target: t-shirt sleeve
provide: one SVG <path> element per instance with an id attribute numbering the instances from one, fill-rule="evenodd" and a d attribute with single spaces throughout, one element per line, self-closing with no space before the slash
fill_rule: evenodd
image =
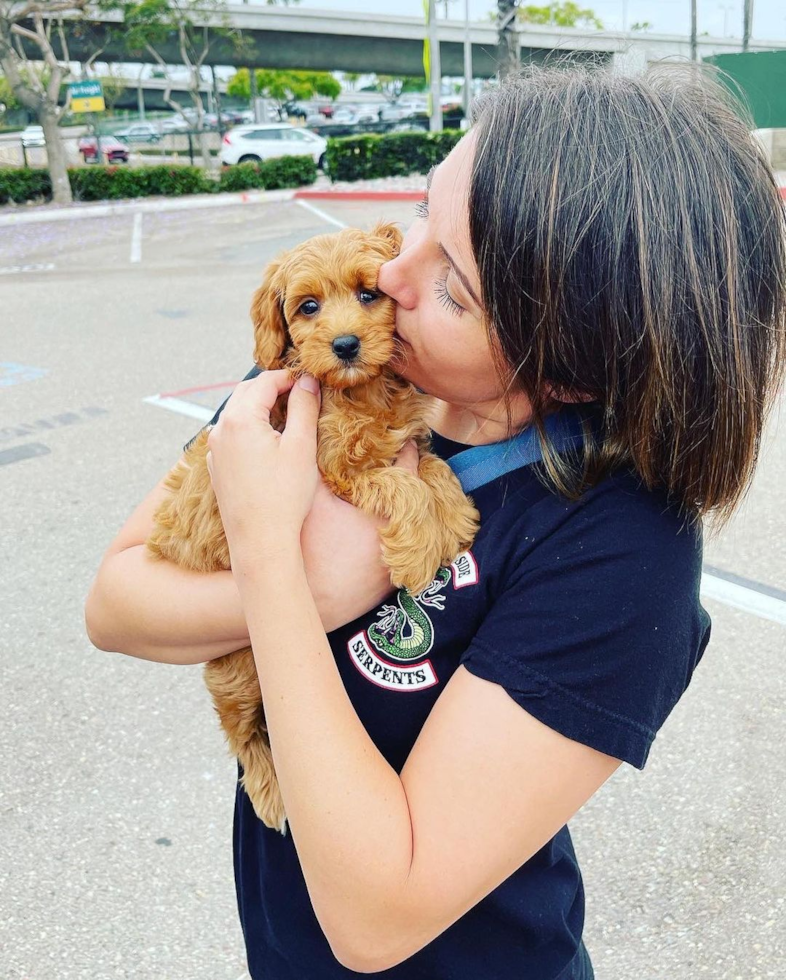
<path id="1" fill-rule="evenodd" d="M 221 404 L 209 422 L 198 431 L 182 448 L 185 453 L 204 429 L 211 425 L 215 425 L 219 418 L 231 395 L 231 394 Z M 244 378 L 243 381 L 249 380 L 257 376 L 261 373 L 261 369 L 255 365 Z"/>
<path id="2" fill-rule="evenodd" d="M 460 661 L 472 674 L 501 685 L 514 700 L 536 718 L 563 735 L 643 769 L 655 735 L 686 688 L 709 639 L 710 621 L 699 600 L 701 565 L 701 531 L 666 510 L 643 493 L 602 493 L 585 506 L 577 507 L 512 569 L 505 585 Z"/>

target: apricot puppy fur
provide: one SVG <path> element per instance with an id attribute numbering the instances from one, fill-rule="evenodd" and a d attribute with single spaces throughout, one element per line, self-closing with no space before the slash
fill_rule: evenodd
<path id="1" fill-rule="evenodd" d="M 402 238 L 396 226 L 381 223 L 369 233 L 354 228 L 312 238 L 278 257 L 269 266 L 251 304 L 255 363 L 264 370 L 287 368 L 295 377 L 308 372 L 321 381 L 322 393 L 317 460 L 323 479 L 334 493 L 370 514 L 389 519 L 380 535 L 383 559 L 391 571 L 391 584 L 417 594 L 432 582 L 438 569 L 471 545 L 478 527 L 478 513 L 447 464 L 429 452 L 429 430 L 424 418 L 429 399 L 392 372 L 389 365 L 395 346 L 395 303 L 377 289 L 380 264 L 397 256 Z M 286 834 L 286 817 L 273 762 L 258 679 L 250 647 L 206 663 L 204 676 L 231 750 L 243 766 L 242 782 L 258 817 L 268 826 Z M 230 569 L 230 557 L 206 464 L 207 430 L 201 432 L 165 480 L 171 493 L 154 514 L 155 528 L 146 544 L 152 556 L 201 572 Z M 418 475 L 393 466 L 405 443 L 414 439 L 419 449 Z M 286 398 L 278 401 L 272 424 L 281 430 L 286 420 Z"/>

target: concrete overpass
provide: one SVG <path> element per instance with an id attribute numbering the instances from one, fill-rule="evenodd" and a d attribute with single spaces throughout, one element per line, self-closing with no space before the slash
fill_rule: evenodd
<path id="1" fill-rule="evenodd" d="M 388 15 L 257 6 L 249 4 L 229 4 L 226 9 L 226 24 L 241 31 L 246 41 L 246 50 L 240 55 L 226 39 L 217 38 L 204 64 L 274 68 L 351 71 L 399 75 L 423 75 L 422 56 L 426 28 L 423 19 Z M 669 57 L 691 57 L 688 37 L 654 34 L 630 34 L 530 26 L 520 32 L 522 62 L 543 62 L 555 54 L 569 53 L 578 60 L 605 63 L 613 59 L 629 59 L 641 63 Z M 87 60 L 97 46 L 105 45 L 101 61 L 155 61 L 147 51 L 129 52 L 117 37 L 122 21 L 120 12 L 94 12 L 78 32 L 67 31 L 71 60 Z M 472 22 L 470 29 L 474 76 L 487 78 L 497 73 L 500 56 L 494 22 Z M 464 21 L 439 21 L 440 51 L 443 76 L 463 76 Z M 701 37 L 698 45 L 700 57 L 737 52 L 740 46 L 734 39 Z M 182 63 L 174 34 L 157 49 L 167 64 Z M 786 47 L 784 43 L 752 41 L 750 51 L 763 51 Z M 206 11 L 198 20 L 201 25 L 210 26 L 219 23 L 216 15 Z"/>

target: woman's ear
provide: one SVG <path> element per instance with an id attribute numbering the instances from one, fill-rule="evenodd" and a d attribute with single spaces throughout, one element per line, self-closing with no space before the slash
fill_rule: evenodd
<path id="1" fill-rule="evenodd" d="M 272 262 L 267 266 L 262 284 L 253 295 L 250 313 L 253 324 L 255 341 L 254 352 L 254 360 L 257 366 L 266 370 L 276 370 L 283 367 L 282 357 L 289 344 L 289 337 L 283 313 L 283 262 L 279 259 Z"/>
<path id="2" fill-rule="evenodd" d="M 381 240 L 380 243 L 385 253 L 386 260 L 392 259 L 398 256 L 403 238 L 402 231 L 395 225 L 388 222 L 380 222 L 370 232 L 371 236 Z"/>

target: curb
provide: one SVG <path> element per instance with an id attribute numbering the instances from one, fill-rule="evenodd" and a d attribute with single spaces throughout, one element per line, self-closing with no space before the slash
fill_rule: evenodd
<path id="1" fill-rule="evenodd" d="M 291 190 L 273 191 L 250 191 L 205 195 L 197 195 L 175 198 L 135 199 L 109 204 L 63 206 L 58 208 L 5 214 L 0 213 L 0 226 L 100 217 L 139 213 L 148 213 L 229 206 L 241 204 L 255 204 L 291 200 L 295 192 Z"/>
<path id="2" fill-rule="evenodd" d="M 296 191 L 294 195 L 295 199 L 348 200 L 422 200 L 425 194 L 425 187 L 421 190 L 411 191 L 375 191 L 371 190 L 365 191 Z"/>

